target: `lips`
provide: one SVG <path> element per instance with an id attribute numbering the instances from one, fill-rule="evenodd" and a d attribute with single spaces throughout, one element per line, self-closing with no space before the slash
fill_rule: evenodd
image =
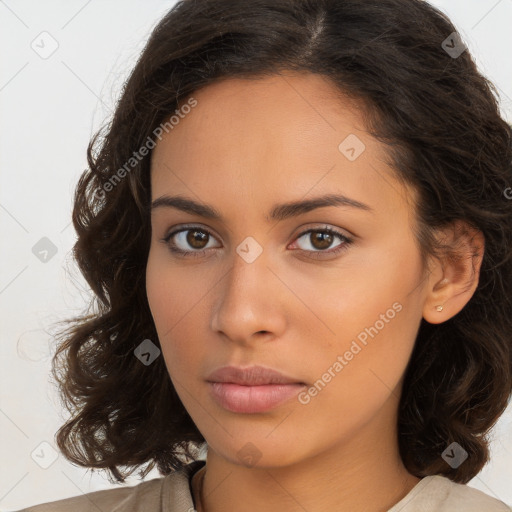
<path id="1" fill-rule="evenodd" d="M 206 379 L 209 382 L 217 382 L 230 383 L 242 385 L 251 386 L 274 384 L 305 384 L 299 379 L 291 378 L 277 371 L 267 367 L 257 365 L 252 367 L 243 368 L 232 366 L 226 366 L 218 369 L 211 373 Z"/>
<path id="2" fill-rule="evenodd" d="M 272 409 L 296 396 L 306 385 L 298 379 L 291 378 L 269 368 L 260 366 L 254 366 L 246 368 L 228 366 L 216 370 L 208 376 L 207 380 L 212 398 L 223 408 L 229 411 L 239 413 L 261 413 Z"/>

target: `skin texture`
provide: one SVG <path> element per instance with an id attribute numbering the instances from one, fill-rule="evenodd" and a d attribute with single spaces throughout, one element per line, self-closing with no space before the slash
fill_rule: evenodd
<path id="1" fill-rule="evenodd" d="M 469 256 L 456 263 L 433 260 L 424 276 L 418 246 L 413 234 L 415 194 L 398 183 L 386 162 L 385 147 L 367 134 L 355 102 L 341 98 L 325 77 L 292 72 L 256 80 L 232 79 L 221 81 L 193 93 L 198 105 L 158 143 L 153 152 L 151 175 L 152 201 L 164 195 L 180 195 L 211 205 L 220 212 L 224 220 L 213 220 L 165 206 L 152 210 L 152 238 L 146 273 L 148 298 L 169 374 L 186 409 L 209 444 L 202 496 L 204 511 L 322 511 L 326 510 L 385 511 L 400 500 L 420 481 L 403 467 L 397 446 L 396 418 L 403 377 L 422 317 L 433 324 L 445 321 L 463 308 L 476 289 L 482 252 L 476 260 L 476 274 Z M 265 413 L 243 414 L 225 410 L 212 399 L 205 379 L 211 371 L 225 365 L 267 365 L 312 387 L 346 353 L 362 331 L 378 324 L 377 331 L 361 348 L 307 404 L 295 398 Z M 278 222 L 265 219 L 274 204 L 339 193 L 371 206 L 372 212 L 339 205 L 324 207 Z M 182 257 L 172 254 L 163 239 L 173 229 L 185 225 L 206 229 L 214 235 L 195 245 L 187 243 L 186 232 L 172 237 L 181 249 L 203 253 L 198 257 Z M 302 232 L 327 226 L 354 240 L 338 254 L 331 254 L 343 241 L 334 236 L 330 245 Z M 352 162 L 337 147 L 349 134 L 356 134 L 366 149 Z M 237 253 L 236 248 L 250 235 L 264 251 L 250 264 Z M 461 250 L 483 250 L 483 237 L 477 233 Z M 256 464 L 241 459 L 249 442 L 256 448 Z M 319 251 L 331 251 L 318 260 Z M 442 312 L 435 311 L 438 304 L 445 306 Z"/>

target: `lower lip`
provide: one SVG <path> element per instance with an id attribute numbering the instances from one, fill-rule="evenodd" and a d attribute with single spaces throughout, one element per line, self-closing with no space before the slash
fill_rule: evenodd
<path id="1" fill-rule="evenodd" d="M 257 413 L 269 410 L 279 405 L 297 395 L 306 386 L 302 384 L 272 384 L 252 386 L 239 385 L 234 383 L 214 382 L 208 382 L 211 391 L 214 398 L 220 406 L 230 411 L 240 413 Z"/>

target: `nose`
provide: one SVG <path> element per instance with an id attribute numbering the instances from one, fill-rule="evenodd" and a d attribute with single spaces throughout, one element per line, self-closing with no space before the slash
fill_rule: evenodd
<path id="1" fill-rule="evenodd" d="M 264 337 L 271 339 L 280 338 L 286 327 L 286 306 L 286 288 L 269 267 L 265 251 L 254 261 L 250 263 L 235 253 L 232 267 L 224 277 L 218 287 L 210 323 L 211 329 L 215 332 L 234 342 L 247 345 Z"/>

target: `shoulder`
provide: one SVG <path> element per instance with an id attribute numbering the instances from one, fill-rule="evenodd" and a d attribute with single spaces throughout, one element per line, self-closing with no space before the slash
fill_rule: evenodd
<path id="1" fill-rule="evenodd" d="M 432 511 L 439 512 L 512 512 L 512 508 L 503 502 L 479 490 L 464 484 L 457 483 L 442 475 L 433 475 L 424 478 L 415 486 L 407 496 L 392 508 L 389 512 L 395 512 L 395 508 L 404 512 L 428 512 Z"/>
<path id="2" fill-rule="evenodd" d="M 171 512 L 182 509 L 183 503 L 193 505 L 189 484 L 191 475 L 205 463 L 200 460 L 186 465 L 164 477 L 144 481 L 136 485 L 96 491 L 64 499 L 32 506 L 18 511 L 19 512 L 90 512 L 94 510 L 99 510 L 113 512 L 137 512 L 141 510 L 149 512 Z"/>
<path id="3" fill-rule="evenodd" d="M 445 505 L 439 511 L 453 511 L 460 510 L 466 512 L 480 512 L 484 510 L 487 512 L 512 512 L 512 508 L 504 502 L 466 484 L 462 484 L 454 482 L 448 478 L 440 475 L 436 475 L 437 483 L 441 489 L 445 489 L 447 497 Z"/>
<path id="4" fill-rule="evenodd" d="M 42 504 L 31 506 L 18 512 L 84 512 L 94 510 L 105 510 L 116 512 L 119 510 L 129 510 L 128 506 L 143 502 L 148 510 L 159 510 L 154 506 L 158 504 L 158 498 L 161 493 L 161 489 L 164 478 L 159 478 L 142 482 L 134 486 L 127 486 L 97 491 Z"/>

